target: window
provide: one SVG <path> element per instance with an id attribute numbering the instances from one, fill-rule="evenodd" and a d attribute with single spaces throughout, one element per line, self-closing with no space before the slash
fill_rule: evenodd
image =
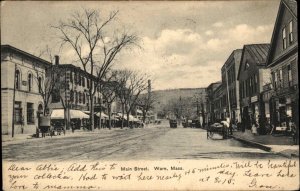
<path id="1" fill-rule="evenodd" d="M 85 94 L 83 92 L 82 97 L 82 101 L 84 105 L 86 101 L 86 99 Z"/>
<path id="2" fill-rule="evenodd" d="M 27 103 L 27 124 L 34 124 L 34 110 L 33 103 Z"/>
<path id="3" fill-rule="evenodd" d="M 74 93 L 75 100 L 75 104 L 79 103 L 78 102 L 78 95 L 76 91 Z"/>
<path id="4" fill-rule="evenodd" d="M 253 84 L 252 86 L 253 77 L 251 76 L 249 80 L 249 94 L 251 95 L 253 91 Z"/>
<path id="5" fill-rule="evenodd" d="M 248 62 L 247 61 L 245 65 L 245 69 L 246 71 L 249 67 L 250 66 Z"/>
<path id="6" fill-rule="evenodd" d="M 279 87 L 282 87 L 282 70 L 280 69 L 278 73 L 279 77 L 278 78 L 279 83 Z"/>
<path id="7" fill-rule="evenodd" d="M 277 77 L 278 79 L 277 74 L 275 71 L 273 74 L 274 86 L 275 90 L 276 89 L 278 85 L 278 81 L 277 83 L 278 80 Z"/>
<path id="8" fill-rule="evenodd" d="M 85 77 L 82 77 L 82 86 L 85 87 Z"/>
<path id="9" fill-rule="evenodd" d="M 70 82 L 73 83 L 73 74 L 74 73 L 70 72 Z"/>
<path id="10" fill-rule="evenodd" d="M 59 88 L 58 90 L 57 88 L 53 90 L 52 95 L 52 103 L 56 103 L 60 102 L 60 93 Z"/>
<path id="11" fill-rule="evenodd" d="M 42 93 L 42 78 L 40 77 L 38 77 L 38 83 L 39 93 Z"/>
<path id="12" fill-rule="evenodd" d="M 22 109 L 21 102 L 15 102 L 14 109 L 14 122 L 17 124 L 21 124 L 23 120 L 22 119 Z"/>
<path id="13" fill-rule="evenodd" d="M 80 95 L 78 95 L 79 99 L 79 104 L 81 104 L 82 99 L 81 92 L 77 93 Z"/>
<path id="14" fill-rule="evenodd" d="M 289 26 L 289 44 L 293 44 L 292 43 L 294 39 L 293 38 L 293 21 L 290 21 Z"/>
<path id="15" fill-rule="evenodd" d="M 28 91 L 31 91 L 32 89 L 32 74 L 28 74 Z"/>
<path id="16" fill-rule="evenodd" d="M 286 49 L 287 45 L 286 38 L 286 28 L 283 28 L 282 33 L 283 45 L 283 49 Z"/>
<path id="17" fill-rule="evenodd" d="M 16 70 L 15 75 L 15 88 L 18 90 L 20 90 L 20 71 L 18 70 Z"/>
<path id="18" fill-rule="evenodd" d="M 90 82 L 87 78 L 87 88 L 90 88 Z"/>
<path id="19" fill-rule="evenodd" d="M 81 77 L 82 76 L 78 75 L 78 82 L 79 86 L 83 85 L 81 83 Z"/>
<path id="20" fill-rule="evenodd" d="M 288 74 L 287 72 L 288 76 L 288 85 L 289 87 L 292 86 L 292 77 L 291 64 L 290 64 L 287 66 L 288 70 Z"/>
<path id="21" fill-rule="evenodd" d="M 72 89 L 70 92 L 70 100 L 73 104 L 74 100 L 74 93 Z"/>

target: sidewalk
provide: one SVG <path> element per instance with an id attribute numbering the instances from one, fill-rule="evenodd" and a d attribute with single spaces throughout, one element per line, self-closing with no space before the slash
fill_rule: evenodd
<path id="1" fill-rule="evenodd" d="M 286 157 L 299 157 L 299 145 L 293 145 L 293 141 L 292 137 L 290 137 L 282 135 L 253 135 L 250 130 L 246 130 L 245 132 L 241 132 L 239 131 L 235 132 L 230 136 L 248 145 L 259 148 L 263 150 L 276 153 Z"/>
<path id="2" fill-rule="evenodd" d="M 34 135 L 32 134 L 17 134 L 13 137 L 10 136 L 12 135 L 2 135 L 2 145 L 5 145 L 18 143 L 26 141 L 26 140 L 35 141 L 39 140 L 52 138 L 53 139 L 57 139 L 74 136 L 82 136 L 87 135 L 93 133 L 109 133 L 110 131 L 121 130 L 126 130 L 131 128 L 125 127 L 123 129 L 117 128 L 110 128 L 112 129 L 105 128 L 99 129 L 97 128 L 93 131 L 86 131 L 81 129 L 79 130 L 75 130 L 73 134 L 72 131 L 73 130 L 66 130 L 66 134 L 64 135 L 65 134 L 51 136 L 47 136 L 44 138 L 41 137 L 41 133 L 39 137 L 39 138 L 34 137 Z"/>

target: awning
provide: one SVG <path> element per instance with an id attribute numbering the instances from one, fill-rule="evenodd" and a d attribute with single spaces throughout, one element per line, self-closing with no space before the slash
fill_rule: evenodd
<path id="1" fill-rule="evenodd" d="M 70 118 L 73 119 L 77 118 L 82 119 L 84 118 L 87 119 L 89 118 L 89 116 L 83 112 L 79 110 L 70 110 Z M 56 109 L 52 111 L 51 115 L 51 119 L 64 119 L 64 110 L 62 109 Z"/>
<path id="2" fill-rule="evenodd" d="M 136 122 L 140 120 L 131 115 L 129 115 L 129 121 L 131 121 Z"/>
<path id="3" fill-rule="evenodd" d="M 144 113 L 141 111 L 143 110 L 138 109 L 135 111 L 140 114 Z"/>
<path id="4" fill-rule="evenodd" d="M 101 112 L 101 119 L 108 118 L 108 115 L 104 114 L 106 113 Z M 95 114 L 97 115 L 96 116 L 100 117 L 100 112 L 99 112 Z"/>
<path id="5" fill-rule="evenodd" d="M 86 114 L 79 110 L 70 110 L 70 116 L 71 118 L 75 118 L 84 119 L 82 118 L 88 119 L 89 117 L 90 116 Z"/>
<path id="6" fill-rule="evenodd" d="M 51 119 L 64 119 L 64 110 L 62 109 L 55 109 L 57 110 L 53 110 L 51 114 Z"/>

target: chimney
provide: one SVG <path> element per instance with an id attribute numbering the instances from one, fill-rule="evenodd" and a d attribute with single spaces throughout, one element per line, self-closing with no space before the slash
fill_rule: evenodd
<path id="1" fill-rule="evenodd" d="M 59 56 L 57 55 L 55 55 L 55 65 L 59 65 Z"/>

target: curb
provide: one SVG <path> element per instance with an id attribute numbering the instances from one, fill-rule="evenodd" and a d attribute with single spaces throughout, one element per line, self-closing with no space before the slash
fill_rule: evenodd
<path id="1" fill-rule="evenodd" d="M 228 136 L 231 137 L 237 140 L 253 147 L 257 147 L 258 148 L 266 151 L 271 152 L 272 148 L 268 146 L 255 142 L 248 140 L 233 136 L 233 135 Z"/>

